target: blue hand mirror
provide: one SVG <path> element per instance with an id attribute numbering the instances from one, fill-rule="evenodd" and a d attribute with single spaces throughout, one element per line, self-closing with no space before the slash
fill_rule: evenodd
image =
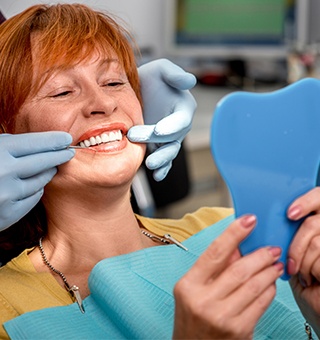
<path id="1" fill-rule="evenodd" d="M 320 159 L 320 80 L 308 78 L 299 81 L 282 89 L 269 93 L 259 93 L 237 92 L 228 95 L 219 102 L 215 111 L 211 129 L 211 149 L 216 164 L 230 191 L 237 217 L 247 213 L 254 213 L 258 219 L 256 228 L 240 246 L 241 254 L 247 254 L 260 247 L 267 246 L 280 246 L 282 250 L 281 262 L 286 263 L 288 249 L 293 238 L 302 221 L 291 221 L 286 216 L 287 209 L 296 198 L 316 186 Z M 286 272 L 281 278 L 286 280 L 290 277 Z"/>

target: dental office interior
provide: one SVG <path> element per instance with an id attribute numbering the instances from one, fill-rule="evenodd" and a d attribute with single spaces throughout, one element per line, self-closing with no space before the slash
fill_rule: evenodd
<path id="1" fill-rule="evenodd" d="M 40 3 L 83 3 L 96 9 L 109 11 L 122 19 L 133 34 L 142 54 L 137 59 L 139 64 L 160 58 L 166 58 L 197 76 L 197 84 L 191 91 L 197 102 L 198 106 L 194 116 L 192 128 L 183 142 L 181 150 L 173 165 L 172 169 L 165 180 L 159 183 L 152 180 L 152 173 L 145 168 L 141 169 L 134 193 L 137 197 L 139 213 L 160 217 L 178 218 L 203 206 L 232 206 L 232 198 L 224 181 L 217 169 L 210 149 L 210 128 L 217 103 L 226 95 L 236 91 L 263 92 L 276 91 L 305 77 L 320 78 L 320 23 L 318 19 L 320 12 L 320 0 L 126 0 L 89 0 L 67 1 L 21 0 L 0 0 L 0 9 L 3 16 L 8 18 L 32 5 Z"/>

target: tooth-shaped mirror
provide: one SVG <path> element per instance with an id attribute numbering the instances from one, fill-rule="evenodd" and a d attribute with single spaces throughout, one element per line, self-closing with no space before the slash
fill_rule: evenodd
<path id="1" fill-rule="evenodd" d="M 287 254 L 290 243 L 302 221 L 294 222 L 285 217 L 287 210 L 294 199 L 316 186 L 320 156 L 320 80 L 308 78 L 299 81 L 282 89 L 269 93 L 236 92 L 228 95 L 219 102 L 215 111 L 211 129 L 211 149 L 216 164 L 230 191 L 237 217 L 247 213 L 252 213 L 256 215 L 258 220 L 256 228 L 241 245 L 240 250 L 244 255 L 262 246 L 280 246 L 282 250 L 281 262 L 286 263 Z M 281 278 L 288 279 L 289 275 L 285 273 Z"/>

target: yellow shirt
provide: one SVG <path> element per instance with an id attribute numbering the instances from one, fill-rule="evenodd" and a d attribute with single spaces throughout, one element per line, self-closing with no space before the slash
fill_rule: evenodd
<path id="1" fill-rule="evenodd" d="M 28 254 L 34 249 L 27 249 L 0 269 L 0 338 L 3 339 L 9 338 L 2 325 L 7 321 L 27 312 L 55 306 L 63 306 L 73 303 L 69 293 L 64 289 L 60 285 L 52 275 L 46 272 L 42 273 L 36 271 L 32 263 L 29 259 Z M 175 238 L 180 241 L 184 240 L 207 227 L 232 214 L 234 210 L 226 208 L 202 208 L 192 214 L 187 214 L 182 218 L 177 220 L 167 219 L 153 219 L 140 216 L 136 216 L 143 226 L 152 233 L 159 235 L 169 233 Z"/>

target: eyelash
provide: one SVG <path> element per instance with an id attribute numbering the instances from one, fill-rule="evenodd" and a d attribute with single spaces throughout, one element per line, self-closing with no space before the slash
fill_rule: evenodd
<path id="1" fill-rule="evenodd" d="M 65 96 L 69 94 L 70 93 L 72 92 L 70 91 L 64 91 L 55 95 L 52 95 L 51 98 L 55 98 Z"/>
<path id="2" fill-rule="evenodd" d="M 115 82 L 111 82 L 101 85 L 104 87 L 117 87 L 125 85 L 125 82 L 117 81 L 113 81 Z M 64 91 L 56 94 L 49 97 L 53 98 L 56 98 L 66 96 L 71 93 L 73 92 L 71 91 Z"/>
<path id="3" fill-rule="evenodd" d="M 107 83 L 102 86 L 106 86 L 104 87 L 108 86 L 112 87 L 121 86 L 125 84 L 126 83 L 118 81 L 114 81 L 114 82 Z"/>

